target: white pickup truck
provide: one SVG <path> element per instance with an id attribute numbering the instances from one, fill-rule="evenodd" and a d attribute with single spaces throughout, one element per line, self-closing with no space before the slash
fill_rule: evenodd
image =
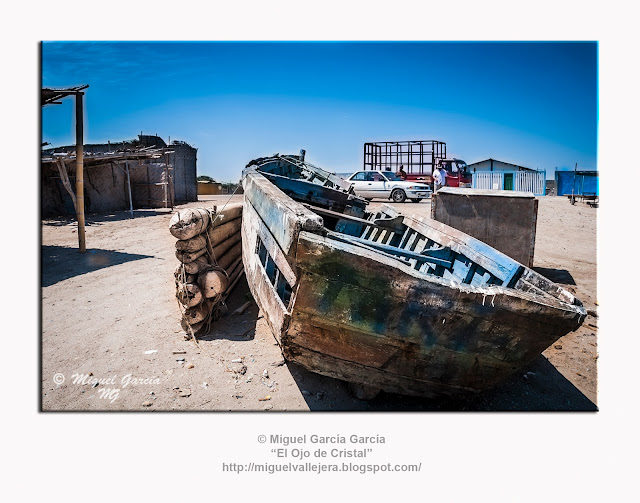
<path id="1" fill-rule="evenodd" d="M 419 202 L 423 199 L 431 196 L 432 192 L 429 186 L 421 182 L 404 180 L 391 171 L 382 171 L 369 170 L 365 171 L 358 171 L 347 178 L 347 181 L 352 183 L 355 194 L 368 200 L 375 198 L 391 199 L 394 203 L 402 203 L 408 198 L 413 202 Z"/>

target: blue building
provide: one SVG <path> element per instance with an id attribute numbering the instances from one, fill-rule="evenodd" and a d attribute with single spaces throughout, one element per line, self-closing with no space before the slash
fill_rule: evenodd
<path id="1" fill-rule="evenodd" d="M 560 196 L 573 194 L 577 196 L 599 196 L 599 178 L 598 171 L 555 171 L 555 178 L 556 194 Z"/>

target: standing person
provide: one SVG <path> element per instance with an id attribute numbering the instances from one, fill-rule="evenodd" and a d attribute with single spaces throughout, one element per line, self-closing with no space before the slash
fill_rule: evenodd
<path id="1" fill-rule="evenodd" d="M 407 175 L 403 168 L 403 165 L 400 165 L 398 172 L 395 174 L 398 176 L 403 180 L 405 180 L 407 179 Z"/>
<path id="2" fill-rule="evenodd" d="M 446 183 L 447 171 L 442 167 L 439 168 L 441 174 L 442 184 L 441 182 L 442 187 L 446 186 Z"/>
<path id="3" fill-rule="evenodd" d="M 437 168 L 435 169 L 434 169 L 432 177 L 434 181 L 434 193 L 438 191 L 443 185 L 446 179 L 443 175 L 441 171 L 441 168 Z"/>

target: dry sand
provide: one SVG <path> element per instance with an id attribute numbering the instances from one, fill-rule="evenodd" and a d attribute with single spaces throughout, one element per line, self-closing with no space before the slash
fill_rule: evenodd
<path id="1" fill-rule="evenodd" d="M 534 269 L 572 290 L 592 313 L 579 330 L 562 338 L 527 368 L 492 390 L 464 401 L 430 400 L 383 393 L 369 402 L 353 398 L 344 382 L 311 373 L 297 365 L 284 362 L 275 341 L 255 303 L 242 315 L 230 314 L 252 297 L 243 279 L 228 300 L 229 314 L 214 325 L 210 333 L 196 344 L 184 339 L 172 276 L 177 263 L 173 238 L 167 229 L 171 210 L 136 210 L 131 220 L 128 211 L 87 216 L 87 254 L 77 252 L 77 226 L 70 218 L 42 221 L 42 409 L 49 411 L 72 410 L 183 410 L 236 411 L 275 410 L 596 410 L 597 391 L 596 242 L 596 210 L 580 203 L 572 207 L 565 197 L 540 197 Z M 399 204 L 403 212 L 430 216 L 430 202 Z M 181 207 L 224 205 L 228 196 L 204 196 L 202 201 Z M 75 375 L 86 375 L 85 384 L 74 383 Z M 92 378 L 101 381 L 94 387 Z M 245 374 L 236 372 L 246 366 Z M 243 364 L 231 362 L 242 358 Z"/>

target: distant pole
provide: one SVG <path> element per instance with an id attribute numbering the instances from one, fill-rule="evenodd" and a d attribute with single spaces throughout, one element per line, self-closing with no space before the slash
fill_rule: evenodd
<path id="1" fill-rule="evenodd" d="M 132 219 L 133 217 L 133 212 L 132 197 L 131 190 L 130 173 L 128 160 L 125 152 L 125 164 L 127 177 L 128 191 L 130 207 L 130 213 Z"/>
<path id="2" fill-rule="evenodd" d="M 574 176 L 572 189 L 572 193 L 571 204 L 574 205 L 575 203 L 575 186 L 577 171 L 577 162 L 575 165 L 574 172 Z"/>
<path id="3" fill-rule="evenodd" d="M 83 170 L 83 92 L 77 92 L 76 95 L 76 182 L 76 193 L 78 229 L 79 249 L 80 253 L 86 253 L 85 230 L 84 199 Z"/>
<path id="4" fill-rule="evenodd" d="M 168 197 L 168 187 L 169 183 L 168 174 L 168 155 L 166 152 L 165 155 L 164 178 L 164 200 L 165 208 L 169 208 Z"/>

